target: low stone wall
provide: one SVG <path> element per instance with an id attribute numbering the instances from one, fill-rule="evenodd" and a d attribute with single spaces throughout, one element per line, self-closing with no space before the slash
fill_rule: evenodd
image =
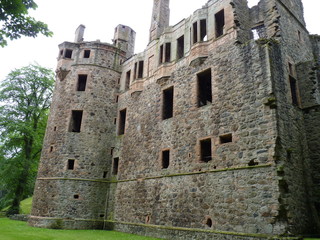
<path id="1" fill-rule="evenodd" d="M 14 214 L 16 215 L 12 215 L 8 217 L 12 220 L 25 221 L 27 222 L 29 218 L 30 215 L 22 214 Z"/>

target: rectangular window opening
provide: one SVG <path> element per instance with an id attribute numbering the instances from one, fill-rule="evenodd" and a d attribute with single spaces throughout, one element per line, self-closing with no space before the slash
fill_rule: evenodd
<path id="1" fill-rule="evenodd" d="M 201 107 L 209 104 L 212 103 L 212 93 L 211 74 L 211 69 L 209 69 L 197 75 L 198 91 L 198 107 Z"/>
<path id="2" fill-rule="evenodd" d="M 165 46 L 165 62 L 170 62 L 171 58 L 171 43 L 166 43 Z"/>
<path id="3" fill-rule="evenodd" d="M 211 138 L 209 138 L 200 141 L 200 161 L 204 162 L 208 162 L 212 160 L 212 149 Z"/>
<path id="4" fill-rule="evenodd" d="M 207 28 L 206 19 L 202 19 L 204 20 L 200 20 L 200 39 L 201 37 L 200 41 L 207 41 Z"/>
<path id="5" fill-rule="evenodd" d="M 138 78 L 137 77 L 137 63 L 135 63 L 134 66 L 134 79 Z"/>
<path id="6" fill-rule="evenodd" d="M 197 22 L 194 22 L 193 25 L 193 44 L 197 43 L 198 42 L 197 38 L 198 32 L 197 26 Z"/>
<path id="7" fill-rule="evenodd" d="M 164 49 L 163 45 L 160 46 L 159 57 L 159 64 L 162 64 L 163 62 L 163 49 Z"/>
<path id="8" fill-rule="evenodd" d="M 103 173 L 103 178 L 106 178 L 107 177 L 107 173 L 109 172 L 105 171 Z"/>
<path id="9" fill-rule="evenodd" d="M 165 169 L 169 167 L 170 161 L 170 150 L 165 150 L 163 151 L 162 152 L 162 168 Z"/>
<path id="10" fill-rule="evenodd" d="M 70 125 L 69 131 L 72 132 L 80 132 L 81 128 L 82 117 L 83 115 L 83 111 L 73 110 L 72 113 Z"/>
<path id="11" fill-rule="evenodd" d="M 138 78 L 143 78 L 143 72 L 144 68 L 143 70 L 144 65 L 144 61 L 139 61 L 139 67 L 138 74 Z"/>
<path id="12" fill-rule="evenodd" d="M 217 38 L 223 35 L 224 33 L 224 27 L 225 23 L 224 10 L 223 10 L 219 11 L 219 12 L 215 14 L 215 18 L 216 32 L 216 36 Z"/>
<path id="13" fill-rule="evenodd" d="M 126 109 L 124 109 L 120 111 L 119 116 L 119 122 L 118 135 L 123 135 L 125 132 L 126 116 Z"/>
<path id="14" fill-rule="evenodd" d="M 168 119 L 173 117 L 173 105 L 174 89 L 175 88 L 171 87 L 170 88 L 163 90 L 163 102 L 162 115 L 162 119 Z"/>
<path id="15" fill-rule="evenodd" d="M 84 58 L 90 58 L 90 52 L 92 51 L 88 50 L 84 50 Z"/>
<path id="16" fill-rule="evenodd" d="M 223 144 L 232 142 L 232 134 L 231 133 L 229 134 L 224 135 L 220 136 L 219 135 L 220 144 Z"/>
<path id="17" fill-rule="evenodd" d="M 114 158 L 113 161 L 113 174 L 116 175 L 118 174 L 119 162 L 119 158 Z"/>
<path id="18" fill-rule="evenodd" d="M 65 58 L 70 58 L 71 60 L 72 56 L 72 52 L 74 52 L 70 49 L 66 49 L 65 52 Z"/>
<path id="19" fill-rule="evenodd" d="M 184 35 L 182 36 L 181 37 L 177 39 L 177 59 L 182 59 L 180 58 L 184 57 Z"/>
<path id="20" fill-rule="evenodd" d="M 85 91 L 87 80 L 87 75 L 78 75 L 78 78 L 77 91 Z"/>
<path id="21" fill-rule="evenodd" d="M 292 104 L 296 106 L 298 106 L 298 96 L 297 87 L 297 83 L 296 79 L 291 76 L 289 76 L 290 86 L 292 100 Z"/>
<path id="22" fill-rule="evenodd" d="M 73 159 L 69 159 L 68 162 L 68 167 L 67 165 L 68 169 L 69 170 L 74 170 L 75 160 Z"/>
<path id="23" fill-rule="evenodd" d="M 289 74 L 292 76 L 294 76 L 293 71 L 293 65 L 290 63 L 288 63 L 289 69 Z"/>
<path id="24" fill-rule="evenodd" d="M 129 70 L 126 74 L 125 89 L 126 90 L 128 90 L 130 85 L 131 70 Z"/>

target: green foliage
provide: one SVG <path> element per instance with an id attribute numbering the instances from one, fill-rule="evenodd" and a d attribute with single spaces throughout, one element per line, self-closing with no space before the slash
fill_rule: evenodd
<path id="1" fill-rule="evenodd" d="M 42 240 L 93 240 L 91 239 L 100 240 L 156 240 L 156 238 L 145 237 L 136 235 L 130 234 L 121 233 L 113 231 L 93 230 L 58 230 L 38 228 L 34 228 L 27 225 L 27 223 L 19 221 L 15 221 L 4 218 L 0 218 L 0 235 L 1 240 L 35 240 L 33 239 Z"/>
<path id="2" fill-rule="evenodd" d="M 11 40 L 20 38 L 22 36 L 32 37 L 36 37 L 40 33 L 46 36 L 52 36 L 53 34 L 45 23 L 36 20 L 28 15 L 28 9 L 36 9 L 37 7 L 36 3 L 32 0 L 1 0 L 0 3 L 0 46 L 5 47 L 7 44 L 7 39 Z"/>
<path id="3" fill-rule="evenodd" d="M 12 214 L 19 213 L 19 209 L 20 201 L 32 195 L 35 178 L 42 145 L 53 88 L 54 79 L 54 75 L 51 70 L 35 65 L 30 65 L 26 67 L 12 71 L 4 81 L 0 85 L 0 177 L 0 189 L 5 194 L 0 200 L 0 207 L 11 205 L 7 214 Z"/>
<path id="4" fill-rule="evenodd" d="M 30 198 L 24 199 L 20 204 L 21 214 L 24 214 L 29 215 L 31 212 L 32 202 L 33 198 L 31 196 Z M 9 209 L 9 206 L 1 210 L 1 212 L 6 211 Z"/>

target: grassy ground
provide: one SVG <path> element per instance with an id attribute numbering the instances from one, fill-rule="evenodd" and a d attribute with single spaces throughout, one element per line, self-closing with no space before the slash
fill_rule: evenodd
<path id="1" fill-rule="evenodd" d="M 126 234 L 113 231 L 85 230 L 55 230 L 49 229 L 35 228 L 28 226 L 26 222 L 16 221 L 10 220 L 6 218 L 0 218 L 0 239 L 3 240 L 156 240 L 156 238 L 151 238 L 134 235 L 130 234 Z"/>

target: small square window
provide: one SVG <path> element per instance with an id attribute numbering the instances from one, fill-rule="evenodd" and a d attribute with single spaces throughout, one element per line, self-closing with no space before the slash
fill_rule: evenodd
<path id="1" fill-rule="evenodd" d="M 231 133 L 229 134 L 223 135 L 219 137 L 220 143 L 221 144 L 229 143 L 232 142 L 232 134 Z"/>
<path id="2" fill-rule="evenodd" d="M 84 58 L 90 58 L 90 53 L 92 52 L 89 50 L 84 50 Z"/>
<path id="3" fill-rule="evenodd" d="M 71 60 L 72 56 L 72 52 L 74 52 L 70 49 L 66 49 L 65 52 L 65 58 L 70 58 Z"/>
<path id="4" fill-rule="evenodd" d="M 203 162 L 208 162 L 212 160 L 212 149 L 211 138 L 207 138 L 207 139 L 200 140 L 200 161 Z"/>
<path id="5" fill-rule="evenodd" d="M 68 162 L 68 170 L 74 170 L 75 160 L 73 159 L 69 159 Z"/>

